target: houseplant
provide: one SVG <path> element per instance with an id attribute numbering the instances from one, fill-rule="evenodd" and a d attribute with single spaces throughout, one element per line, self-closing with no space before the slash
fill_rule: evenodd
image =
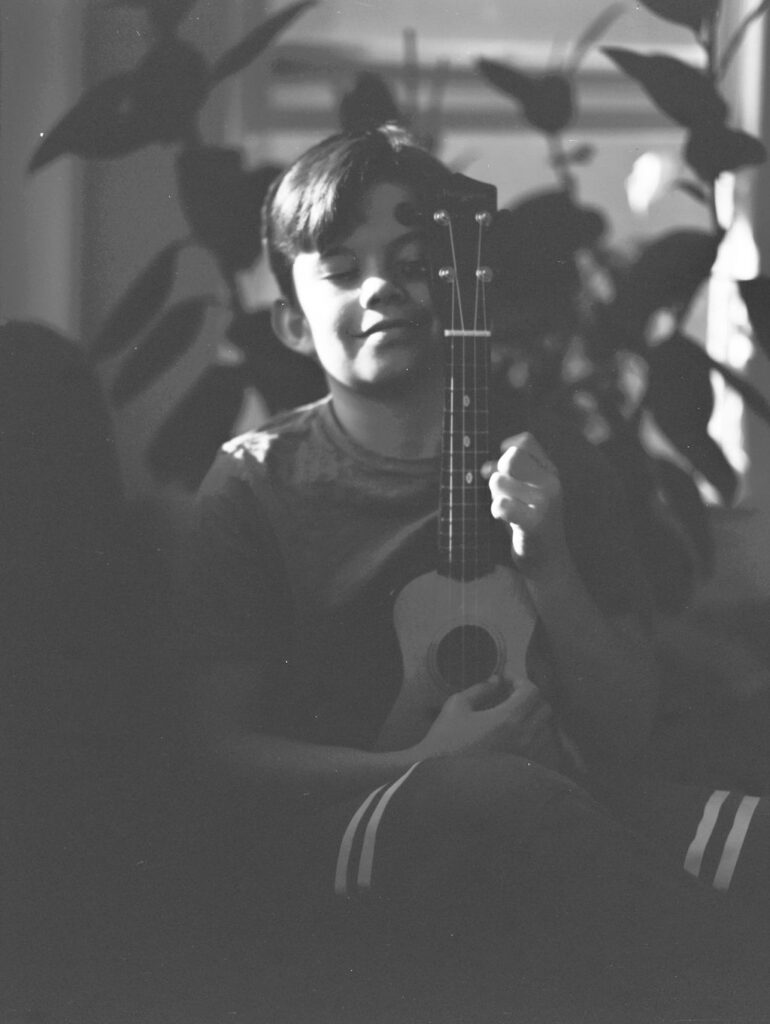
<path id="1" fill-rule="evenodd" d="M 687 133 L 683 153 L 687 173 L 677 185 L 706 210 L 708 228 L 670 231 L 649 241 L 630 257 L 609 246 L 606 214 L 580 202 L 580 168 L 592 159 L 592 146 L 568 147 L 563 138 L 577 115 L 577 68 L 620 13 L 613 5 L 585 29 L 560 66 L 536 72 L 481 58 L 478 73 L 520 107 L 531 126 L 544 134 L 554 187 L 514 201 L 498 218 L 496 362 L 500 392 L 516 391 L 528 401 L 551 406 L 568 416 L 613 459 L 628 490 L 659 607 L 680 609 L 712 562 L 711 535 L 699 484 L 706 480 L 723 503 L 730 504 L 738 489 L 735 471 L 706 430 L 714 399 L 710 375 L 717 371 L 761 417 L 770 420 L 770 407 L 761 394 L 733 370 L 715 361 L 687 331 L 688 312 L 709 276 L 725 232 L 716 213 L 715 189 L 718 176 L 765 160 L 762 142 L 733 127 L 719 86 L 749 27 L 770 5 L 762 0 L 723 45 L 718 30 L 722 0 L 643 0 L 653 14 L 691 29 L 704 56 L 697 68 L 671 56 L 604 46 L 605 55 L 641 85 L 652 101 Z M 170 299 L 182 249 L 200 245 L 212 255 L 223 281 L 229 323 L 226 335 L 243 357 L 237 365 L 219 365 L 215 359 L 160 429 L 146 453 L 155 475 L 194 489 L 219 445 L 231 432 L 247 386 L 255 386 L 272 410 L 323 394 L 324 382 L 314 365 L 285 351 L 272 336 L 267 311 L 244 308 L 237 279 L 260 258 L 259 208 L 267 187 L 281 168 L 270 165 L 247 169 L 237 148 L 207 145 L 197 124 L 202 105 L 213 89 L 257 59 L 279 34 L 313 4 L 307 1 L 291 4 L 256 28 L 211 64 L 184 39 L 184 22 L 197 0 L 121 0 L 144 11 L 154 41 L 135 69 L 97 83 L 45 136 L 29 162 L 32 173 L 68 153 L 91 159 L 115 159 L 153 143 L 174 147 L 178 199 L 190 229 L 189 237 L 172 240 L 147 263 L 86 346 L 92 362 L 123 357 L 109 392 L 116 413 L 177 362 L 199 335 L 211 297 L 200 294 L 176 303 Z M 415 116 L 400 110 L 385 82 L 365 71 L 339 108 L 340 121 L 348 128 Z M 761 351 L 770 352 L 770 280 L 763 277 L 740 283 Z M 667 451 L 649 450 L 650 427 L 666 439 Z"/>

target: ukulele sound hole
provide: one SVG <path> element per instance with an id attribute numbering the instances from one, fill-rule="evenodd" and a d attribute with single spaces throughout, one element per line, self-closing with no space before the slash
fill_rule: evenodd
<path id="1" fill-rule="evenodd" d="M 435 651 L 435 664 L 442 681 L 453 690 L 458 690 L 488 678 L 498 667 L 499 657 L 497 645 L 494 639 L 486 629 L 472 624 L 454 628 L 442 638 Z"/>

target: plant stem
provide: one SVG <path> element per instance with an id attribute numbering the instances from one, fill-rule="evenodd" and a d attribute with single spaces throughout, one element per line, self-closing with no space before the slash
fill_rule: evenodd
<path id="1" fill-rule="evenodd" d="M 718 74 L 720 78 L 724 76 L 742 43 L 750 25 L 756 20 L 765 15 L 770 7 L 770 0 L 764 0 L 754 10 L 747 15 L 736 30 L 727 44 L 718 66 Z"/>
<path id="2" fill-rule="evenodd" d="M 569 170 L 561 135 L 548 134 L 547 138 L 549 151 L 549 161 L 561 187 L 570 197 L 574 197 L 576 189 L 576 181 L 574 176 Z"/>

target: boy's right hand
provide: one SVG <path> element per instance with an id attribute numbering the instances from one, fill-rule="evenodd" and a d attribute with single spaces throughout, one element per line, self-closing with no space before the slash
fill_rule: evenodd
<path id="1" fill-rule="evenodd" d="M 535 685 L 527 679 L 520 679 L 513 683 L 493 677 L 450 696 L 445 702 L 429 731 L 417 747 L 416 752 L 421 758 L 462 754 L 499 753 L 515 754 L 553 767 L 554 753 L 554 737 L 551 708 Z"/>

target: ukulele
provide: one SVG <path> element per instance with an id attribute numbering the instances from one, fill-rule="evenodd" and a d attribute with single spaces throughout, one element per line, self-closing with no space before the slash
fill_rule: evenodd
<path id="1" fill-rule="evenodd" d="M 394 624 L 403 659 L 403 683 L 376 742 L 379 750 L 405 749 L 424 737 L 448 696 L 495 673 L 512 680 L 526 675 L 526 656 L 536 622 L 536 613 L 524 581 L 512 564 L 495 565 L 492 555 L 492 530 L 500 528 L 490 514 L 490 496 L 481 468 L 489 456 L 490 328 L 488 322 L 487 288 L 493 275 L 483 262 L 496 205 L 496 189 L 456 173 L 449 186 L 440 196 L 427 228 L 433 298 L 445 341 L 445 388 L 438 523 L 438 568 L 413 580 L 397 595 L 394 608 Z"/>

